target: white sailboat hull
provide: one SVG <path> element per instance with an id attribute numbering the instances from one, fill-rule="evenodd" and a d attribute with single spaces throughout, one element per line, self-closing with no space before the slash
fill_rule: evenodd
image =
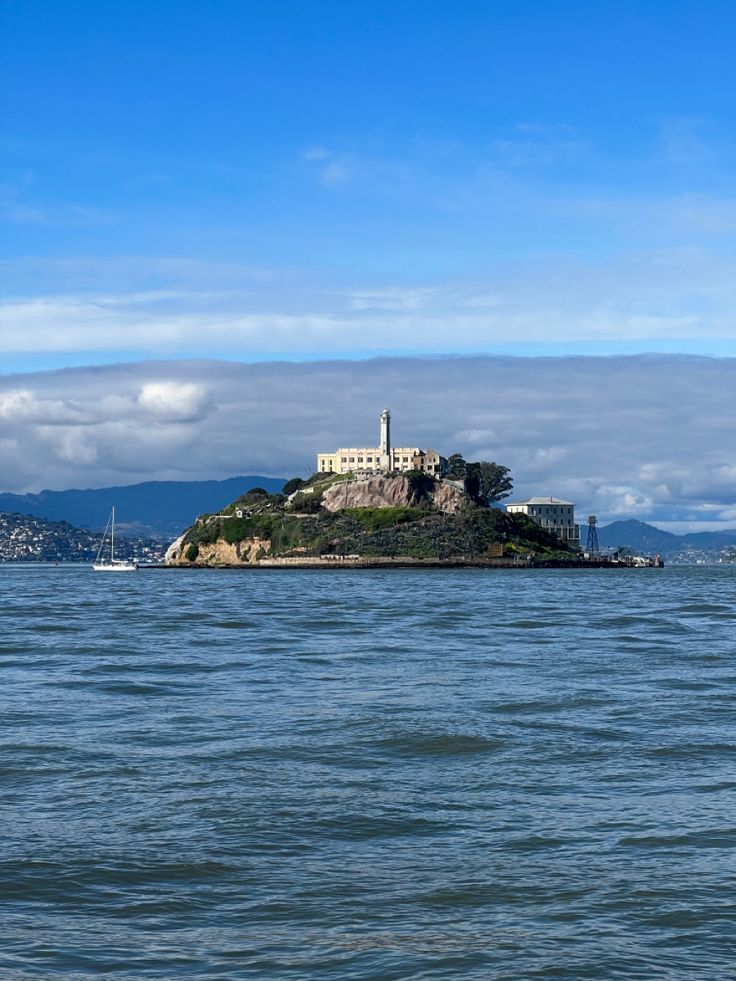
<path id="1" fill-rule="evenodd" d="M 113 564 L 105 563 L 93 563 L 92 567 L 94 571 L 101 571 L 122 572 L 137 571 L 138 567 L 136 564 L 125 562 L 122 562 Z"/>

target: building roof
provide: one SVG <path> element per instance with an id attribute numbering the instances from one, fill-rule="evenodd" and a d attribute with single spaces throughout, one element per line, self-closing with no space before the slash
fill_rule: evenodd
<path id="1" fill-rule="evenodd" d="M 532 497 L 524 501 L 510 502 L 506 505 L 548 505 L 575 506 L 573 502 L 555 498 L 550 496 L 551 497 Z"/>

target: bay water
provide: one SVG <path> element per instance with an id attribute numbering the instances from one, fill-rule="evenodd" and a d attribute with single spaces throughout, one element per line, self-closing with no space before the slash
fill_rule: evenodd
<path id="1" fill-rule="evenodd" d="M 397 979 L 723 979 L 736 976 L 736 567 L 674 567 L 658 570 L 153 571 L 106 576 L 81 567 L 27 567 L 0 565 L 0 978 Z"/>

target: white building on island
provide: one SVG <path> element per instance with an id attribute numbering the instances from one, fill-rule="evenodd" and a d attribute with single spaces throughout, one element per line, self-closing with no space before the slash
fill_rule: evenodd
<path id="1" fill-rule="evenodd" d="M 439 476 L 446 471 L 446 459 L 433 450 L 416 447 L 393 448 L 391 444 L 390 409 L 384 409 L 380 418 L 380 445 L 376 447 L 343 447 L 332 453 L 319 453 L 317 457 L 317 473 L 377 472 L 396 472 L 416 470 Z"/>
<path id="2" fill-rule="evenodd" d="M 580 548 L 580 530 L 579 525 L 575 524 L 574 511 L 574 503 L 551 497 L 533 497 L 523 501 L 505 504 L 506 510 L 510 513 L 524 513 L 543 528 L 553 533 L 566 544 L 574 548 Z"/>

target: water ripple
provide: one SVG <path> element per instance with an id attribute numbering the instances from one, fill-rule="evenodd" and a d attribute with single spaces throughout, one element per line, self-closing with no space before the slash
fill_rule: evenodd
<path id="1" fill-rule="evenodd" d="M 0 815 L 3 833 L 0 848 L 0 978 L 143 979 L 459 979 L 499 981 L 542 978 L 692 981 L 731 977 L 736 956 L 736 907 L 733 902 L 736 658 L 736 571 L 727 567 L 590 573 L 523 570 L 310 571 L 142 573 L 127 577 L 95 577 L 88 569 L 0 567 Z"/>

